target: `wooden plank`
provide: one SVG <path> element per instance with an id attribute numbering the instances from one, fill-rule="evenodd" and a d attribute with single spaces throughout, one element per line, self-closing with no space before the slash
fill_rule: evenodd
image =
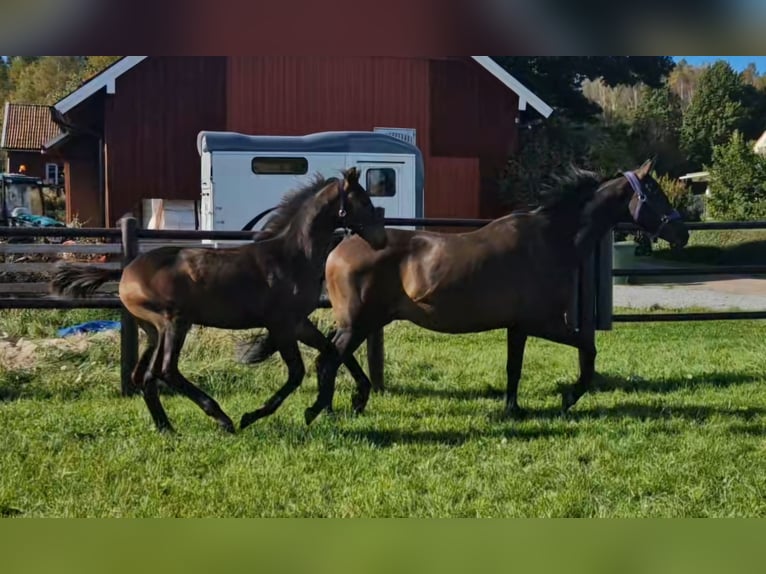
<path id="1" fill-rule="evenodd" d="M 0 293 L 22 294 L 33 293 L 48 293 L 50 289 L 50 284 L 47 282 L 22 283 L 18 282 L 12 283 L 0 283 Z M 100 292 L 115 292 L 118 286 L 118 282 L 108 282 L 97 291 Z"/>
<path id="2" fill-rule="evenodd" d="M 24 244 L 0 243 L 0 253 L 33 254 L 62 254 L 66 253 L 83 254 L 114 254 L 121 253 L 121 246 L 119 243 L 111 244 L 73 244 L 69 245 L 57 244 Z"/>
<path id="3" fill-rule="evenodd" d="M 139 253 L 144 253 L 162 247 L 166 247 L 170 246 L 175 247 L 205 247 L 210 248 L 214 247 L 214 245 L 203 243 L 199 240 L 187 240 L 189 241 L 181 240 L 167 241 L 157 240 L 142 240 L 139 244 Z"/>
<path id="4" fill-rule="evenodd" d="M 51 273 L 55 271 L 56 267 L 60 262 L 66 260 L 58 260 L 60 261 L 43 263 L 38 262 L 16 263 L 0 263 L 0 273 Z M 118 269 L 122 266 L 119 262 L 103 263 L 79 262 L 73 262 L 100 268 L 109 269 Z"/>

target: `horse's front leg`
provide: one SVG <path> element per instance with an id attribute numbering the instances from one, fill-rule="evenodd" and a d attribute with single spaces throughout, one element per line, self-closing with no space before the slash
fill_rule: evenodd
<path id="1" fill-rule="evenodd" d="M 288 378 L 286 382 L 261 408 L 243 415 L 239 428 L 244 429 L 258 420 L 274 413 L 294 390 L 299 387 L 305 375 L 305 367 L 300 353 L 295 335 L 289 336 L 282 334 L 278 335 L 272 331 L 280 354 L 288 369 Z"/>
<path id="2" fill-rule="evenodd" d="M 341 354 L 346 349 L 344 344 L 340 343 L 338 331 L 332 331 L 325 337 L 307 317 L 299 326 L 297 332 L 298 337 L 301 342 L 321 352 L 316 361 L 318 392 L 318 397 L 314 404 L 305 411 L 307 425 L 317 417 L 323 408 L 331 413 L 335 386 L 335 379 L 339 365 L 343 363 L 348 369 L 355 381 L 357 388 L 352 399 L 352 405 L 356 413 L 360 413 L 366 404 L 372 387 L 371 382 L 354 356 L 353 352 Z"/>
<path id="3" fill-rule="evenodd" d="M 505 417 L 518 420 L 523 419 L 526 413 L 520 407 L 518 403 L 518 391 L 522 368 L 527 337 L 526 333 L 521 331 L 518 327 L 509 327 L 507 330 L 507 363 L 506 367 L 507 377 L 507 389 L 506 396 Z"/>

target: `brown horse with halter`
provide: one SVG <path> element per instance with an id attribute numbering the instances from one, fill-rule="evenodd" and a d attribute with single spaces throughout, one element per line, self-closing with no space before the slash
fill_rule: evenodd
<path id="1" fill-rule="evenodd" d="M 325 263 L 336 228 L 342 227 L 357 233 L 374 248 L 384 247 L 386 239 L 382 218 L 374 208 L 367 192 L 359 183 L 356 168 L 343 172 L 343 180 L 317 177 L 306 186 L 287 194 L 266 225 L 261 240 L 237 247 L 221 249 L 204 248 L 162 247 L 141 255 L 122 270 L 102 270 L 87 266 L 65 265 L 54 276 L 51 284 L 54 294 L 86 297 L 107 281 L 119 279 L 119 299 L 146 333 L 148 343 L 132 374 L 132 383 L 140 389 L 156 427 L 161 430 L 173 430 L 159 399 L 157 380 L 161 380 L 193 401 L 227 431 L 234 432 L 234 425 L 215 400 L 185 378 L 178 369 L 179 356 L 187 334 L 192 325 L 231 329 L 267 328 L 288 369 L 288 380 L 261 408 L 243 416 L 239 427 L 243 429 L 257 420 L 273 413 L 302 382 L 305 372 L 297 341 L 333 356 L 335 349 L 309 319 L 319 299 Z"/>
<path id="2" fill-rule="evenodd" d="M 579 263 L 593 250 L 597 241 L 615 224 L 630 218 L 654 237 L 661 237 L 677 248 L 688 243 L 688 230 L 651 174 L 652 159 L 638 169 L 607 181 L 593 173 L 575 169 L 559 182 L 557 195 L 535 210 L 511 213 L 473 232 L 455 234 L 387 229 L 387 247 L 375 251 L 357 237 L 347 237 L 331 253 L 326 264 L 326 284 L 337 327 L 333 340 L 339 354 L 323 354 L 318 361 L 321 378 L 317 401 L 305 412 L 308 424 L 325 408 L 331 408 L 338 364 L 353 361 L 353 352 L 372 333 L 395 320 L 407 320 L 425 328 L 442 333 L 466 333 L 508 328 L 507 386 L 505 415 L 516 418 L 524 415 L 516 400 L 526 340 L 530 335 L 574 347 L 579 350 L 580 376 L 577 383 L 563 392 L 562 407 L 565 413 L 589 388 L 594 372 L 596 349 L 592 339 L 572 326 L 567 316 Z M 357 389 L 352 401 L 355 412 L 362 412 L 368 402 L 371 385 L 368 379 L 355 376 Z"/>

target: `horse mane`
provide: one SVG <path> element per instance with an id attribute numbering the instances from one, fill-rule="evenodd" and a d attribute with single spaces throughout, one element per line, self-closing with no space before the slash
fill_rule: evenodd
<path id="1" fill-rule="evenodd" d="M 327 179 L 317 172 L 309 182 L 302 187 L 289 191 L 284 195 L 279 204 L 264 225 L 258 236 L 258 239 L 266 239 L 274 237 L 286 230 L 307 201 L 314 196 L 324 187 L 330 183 L 337 181 L 337 178 L 331 178 Z"/>
<path id="2" fill-rule="evenodd" d="M 579 168 L 572 165 L 562 173 L 551 176 L 552 181 L 544 185 L 542 189 L 542 203 L 538 209 L 546 212 L 575 211 L 582 209 L 587 202 L 591 200 L 596 192 L 608 179 L 600 173 Z"/>

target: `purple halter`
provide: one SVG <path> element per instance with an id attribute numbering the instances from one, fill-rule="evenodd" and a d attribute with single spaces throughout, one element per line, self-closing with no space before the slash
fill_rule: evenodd
<path id="1" fill-rule="evenodd" d="M 647 196 L 639 179 L 631 170 L 623 173 L 634 192 L 638 200 L 634 208 L 630 209 L 633 220 L 638 224 L 642 207 L 645 205 L 659 216 L 660 224 L 656 231 L 651 234 L 651 238 L 655 239 L 666 225 L 672 221 L 682 219 L 678 211 L 674 209 L 668 214 L 661 215 L 649 202 Z"/>

